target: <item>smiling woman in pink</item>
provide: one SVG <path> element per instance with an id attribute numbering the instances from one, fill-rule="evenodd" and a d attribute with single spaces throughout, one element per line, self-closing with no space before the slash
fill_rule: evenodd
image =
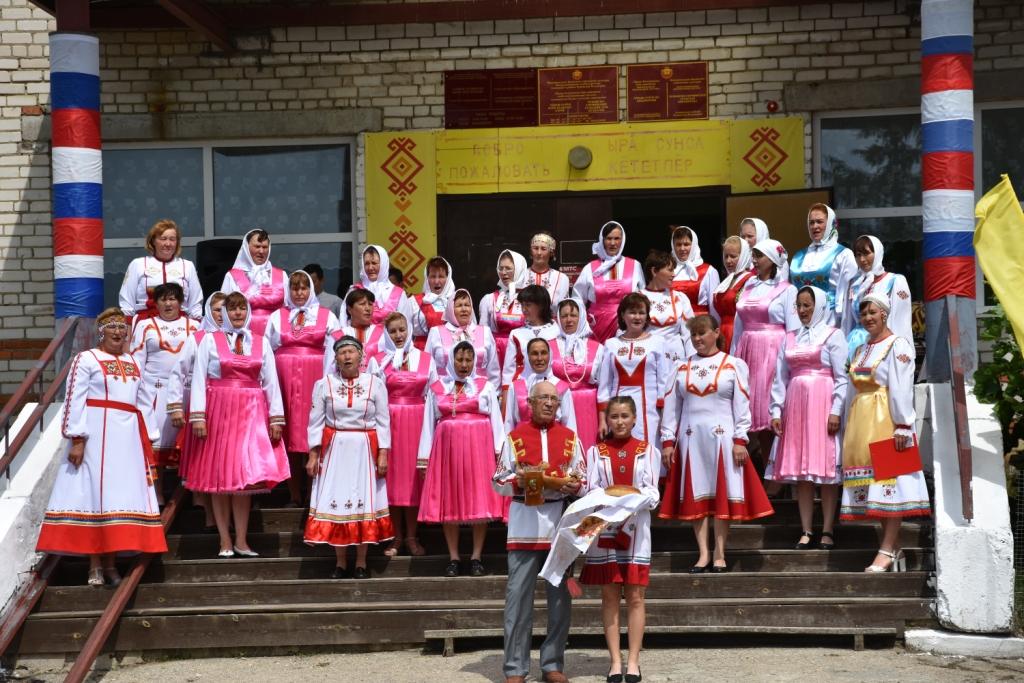
<path id="1" fill-rule="evenodd" d="M 251 311 L 251 329 L 254 334 L 263 335 L 269 315 L 283 305 L 286 286 L 286 275 L 283 270 L 273 267 L 270 261 L 271 244 L 269 234 L 264 229 L 253 229 L 246 233 L 233 266 L 224 277 L 221 289 L 224 293 L 241 292 L 248 300 Z"/>
<path id="2" fill-rule="evenodd" d="M 609 221 L 601 228 L 598 241 L 592 245 L 592 251 L 598 258 L 584 266 L 574 286 L 574 296 L 585 302 L 593 320 L 592 330 L 595 341 L 602 343 L 615 336 L 619 330 L 617 313 L 619 303 L 625 295 L 642 290 L 646 283 L 641 266 L 637 261 L 623 255 L 626 238 L 623 226 L 615 221 Z"/>

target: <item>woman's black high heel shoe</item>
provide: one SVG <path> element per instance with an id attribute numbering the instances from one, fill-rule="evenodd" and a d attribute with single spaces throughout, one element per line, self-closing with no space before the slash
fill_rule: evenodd
<path id="1" fill-rule="evenodd" d="M 808 539 L 807 543 L 801 541 L 796 544 L 795 548 L 799 550 L 809 549 L 815 546 L 815 536 L 813 532 L 805 530 L 802 532 L 802 536 L 806 536 Z"/>

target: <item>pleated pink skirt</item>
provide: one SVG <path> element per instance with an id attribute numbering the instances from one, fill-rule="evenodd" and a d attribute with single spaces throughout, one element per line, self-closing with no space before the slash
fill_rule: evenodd
<path id="1" fill-rule="evenodd" d="M 297 353 L 307 349 L 289 349 L 283 346 L 275 355 L 275 362 L 280 382 L 286 421 L 283 439 L 286 451 L 294 453 L 305 453 L 309 450 L 307 433 L 314 385 L 323 375 L 324 358 L 322 353 Z"/>
<path id="2" fill-rule="evenodd" d="M 419 405 L 390 403 L 391 447 L 386 478 L 389 502 L 391 506 L 407 507 L 420 505 L 423 482 L 417 470 L 418 447 L 424 414 L 422 402 Z"/>
<path id="3" fill-rule="evenodd" d="M 743 328 L 736 355 L 747 363 L 749 370 L 749 388 L 751 419 L 750 432 L 758 432 L 770 428 L 771 387 L 776 371 L 776 360 L 786 333 L 784 325 L 765 325 L 756 329 Z"/>
<path id="4" fill-rule="evenodd" d="M 495 468 L 495 456 L 489 416 L 474 413 L 464 413 L 452 418 L 441 419 L 435 431 L 420 504 L 419 521 L 430 523 L 480 523 L 502 518 L 503 510 L 502 499 L 494 490 L 491 483 Z"/>
<path id="5" fill-rule="evenodd" d="M 571 391 L 577 426 L 577 435 L 581 446 L 584 453 L 597 444 L 598 436 L 597 389 L 591 386 L 572 389 Z"/>
<path id="6" fill-rule="evenodd" d="M 772 460 L 765 474 L 766 479 L 781 481 L 810 481 L 820 484 L 836 484 L 840 482 L 838 457 L 837 437 L 828 435 L 827 422 L 830 413 L 834 383 L 831 376 L 806 374 L 792 377 L 789 383 L 782 418 L 783 435 L 777 439 Z"/>

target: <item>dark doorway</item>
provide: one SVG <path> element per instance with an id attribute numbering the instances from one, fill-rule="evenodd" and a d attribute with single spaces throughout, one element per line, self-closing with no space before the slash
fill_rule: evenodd
<path id="1" fill-rule="evenodd" d="M 548 231 L 559 241 L 561 262 L 554 264 L 568 271 L 591 260 L 591 247 L 601 226 L 609 220 L 618 220 L 627 231 L 626 254 L 643 262 L 651 248 L 669 251 L 670 224 L 689 225 L 697 232 L 704 260 L 720 270 L 721 260 L 720 245 L 725 233 L 725 199 L 729 189 L 715 187 L 691 190 L 549 193 L 480 195 L 443 195 L 438 197 L 438 251 L 452 262 L 456 284 L 471 291 L 476 301 L 496 287 L 495 267 L 498 254 L 505 249 L 517 250 L 529 259 L 529 238 L 535 232 Z"/>

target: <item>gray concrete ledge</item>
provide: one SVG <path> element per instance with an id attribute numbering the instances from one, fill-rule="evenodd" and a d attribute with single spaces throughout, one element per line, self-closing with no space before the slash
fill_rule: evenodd
<path id="1" fill-rule="evenodd" d="M 955 633 L 929 629 L 907 630 L 905 634 L 905 645 L 907 650 L 932 654 L 1009 659 L 1024 658 L 1024 638 L 1005 636 L 993 636 Z"/>

